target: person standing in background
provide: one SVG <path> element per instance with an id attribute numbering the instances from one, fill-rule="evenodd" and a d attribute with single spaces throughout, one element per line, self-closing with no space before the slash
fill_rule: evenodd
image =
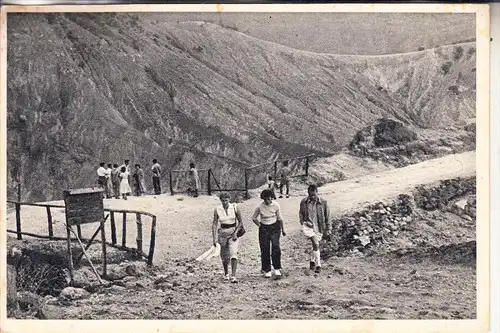
<path id="1" fill-rule="evenodd" d="M 131 190 L 129 182 L 129 172 L 128 172 L 126 167 L 122 166 L 120 170 L 119 179 L 120 177 L 120 195 L 121 193 L 123 199 L 127 201 L 127 197 L 131 192 Z"/>
<path id="2" fill-rule="evenodd" d="M 120 195 L 120 176 L 119 178 L 120 170 L 118 164 L 114 164 L 113 167 L 113 169 L 111 171 L 111 180 L 112 182 L 114 195 L 116 199 L 119 199 Z"/>
<path id="3" fill-rule="evenodd" d="M 268 176 L 267 185 L 268 185 L 268 189 L 271 190 L 273 195 L 272 199 L 275 200 L 276 200 L 275 190 L 276 186 L 276 185 L 275 181 L 274 181 L 272 176 Z"/>
<path id="4" fill-rule="evenodd" d="M 101 162 L 100 165 L 100 166 L 97 170 L 97 174 L 98 178 L 97 180 L 98 186 L 104 190 L 106 189 L 106 169 L 104 168 L 105 164 L 106 163 Z M 103 193 L 103 196 L 105 196 L 105 193 Z"/>
<path id="5" fill-rule="evenodd" d="M 286 189 L 286 198 L 289 198 L 289 179 L 291 171 L 290 167 L 288 165 L 288 161 L 283 161 L 283 166 L 280 170 L 280 194 L 279 198 L 283 198 L 283 188 L 285 185 Z"/>
<path id="6" fill-rule="evenodd" d="M 135 182 L 135 188 L 136 196 L 140 196 L 146 192 L 146 189 L 144 181 L 144 172 L 138 163 L 135 166 L 134 178 Z"/>
<path id="7" fill-rule="evenodd" d="M 157 195 L 161 194 L 161 167 L 159 163 L 158 164 L 157 159 L 153 159 L 152 174 L 152 178 L 154 190 L 154 194 Z"/>
<path id="8" fill-rule="evenodd" d="M 127 160 L 124 160 L 124 164 L 119 167 L 120 173 L 121 171 L 121 170 L 124 166 L 126 169 L 127 174 L 128 172 L 128 182 L 129 186 L 131 183 L 131 179 L 132 175 L 131 176 L 131 171 L 129 163 L 130 162 L 127 158 Z M 132 193 L 130 192 L 126 195 L 130 195 Z"/>
<path id="9" fill-rule="evenodd" d="M 194 163 L 190 163 L 189 168 L 190 166 L 189 176 L 190 174 L 190 179 L 188 192 L 192 193 L 194 198 L 199 196 L 200 183 L 199 180 L 198 172 L 196 168 Z"/>
<path id="10" fill-rule="evenodd" d="M 107 164 L 106 171 L 106 196 L 109 200 L 110 199 L 113 197 L 113 186 L 111 178 L 112 166 L 112 164 Z"/>

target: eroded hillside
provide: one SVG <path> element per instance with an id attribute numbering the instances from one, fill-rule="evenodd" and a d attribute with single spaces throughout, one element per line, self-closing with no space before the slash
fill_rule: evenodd
<path id="1" fill-rule="evenodd" d="M 218 25 L 201 22 L 174 23 L 149 20 L 134 14 L 52 14 L 8 15 L 8 139 L 9 197 L 13 196 L 16 177 L 22 183 L 23 199 L 44 200 L 60 197 L 62 189 L 94 185 L 95 166 L 101 161 L 119 163 L 127 157 L 134 163 L 146 164 L 156 156 L 166 169 L 184 167 L 193 159 L 200 167 L 211 166 L 217 171 L 224 167 L 238 176 L 243 165 L 261 162 L 280 156 L 294 156 L 311 152 L 330 154 L 347 144 L 358 130 L 384 116 L 398 119 L 411 126 L 448 126 L 475 115 L 475 43 L 447 46 L 415 53 L 379 57 L 343 56 L 305 52 L 258 39 Z"/>

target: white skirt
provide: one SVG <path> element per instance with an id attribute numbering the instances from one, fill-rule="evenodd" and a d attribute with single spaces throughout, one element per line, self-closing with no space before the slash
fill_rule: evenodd
<path id="1" fill-rule="evenodd" d="M 120 194 L 125 194 L 130 193 L 132 192 L 129 184 L 128 179 L 122 179 L 120 183 Z"/>

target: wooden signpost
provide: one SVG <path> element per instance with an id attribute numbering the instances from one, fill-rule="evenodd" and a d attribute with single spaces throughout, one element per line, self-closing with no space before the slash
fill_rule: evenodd
<path id="1" fill-rule="evenodd" d="M 74 271 L 71 246 L 71 234 L 73 233 L 81 247 L 83 252 L 82 255 L 85 255 L 98 279 L 102 284 L 102 282 L 86 251 L 99 232 L 101 233 L 103 270 L 102 274 L 104 278 L 107 273 L 106 239 L 104 226 L 107 216 L 104 218 L 103 189 L 99 188 L 86 188 L 84 189 L 75 189 L 64 191 L 64 195 L 67 231 L 67 244 L 68 248 L 69 264 L 71 279 L 73 279 Z M 98 222 L 101 224 L 89 241 L 87 247 L 84 247 L 81 240 L 80 224 L 97 223 Z M 79 232 L 77 234 L 72 228 L 72 226 L 77 226 Z M 78 263 L 82 257 L 81 255 L 76 262 Z"/>

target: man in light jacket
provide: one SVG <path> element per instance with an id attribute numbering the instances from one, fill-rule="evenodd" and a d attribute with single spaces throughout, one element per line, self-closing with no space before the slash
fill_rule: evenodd
<path id="1" fill-rule="evenodd" d="M 308 196 L 301 201 L 299 213 L 299 220 L 302 226 L 302 232 L 310 241 L 311 239 L 312 249 L 310 255 L 310 269 L 315 271 L 315 273 L 321 273 L 321 265 L 319 243 L 323 236 L 330 236 L 332 229 L 332 224 L 330 218 L 330 213 L 327 201 L 319 197 L 317 187 L 316 185 L 310 185 L 308 188 Z"/>

